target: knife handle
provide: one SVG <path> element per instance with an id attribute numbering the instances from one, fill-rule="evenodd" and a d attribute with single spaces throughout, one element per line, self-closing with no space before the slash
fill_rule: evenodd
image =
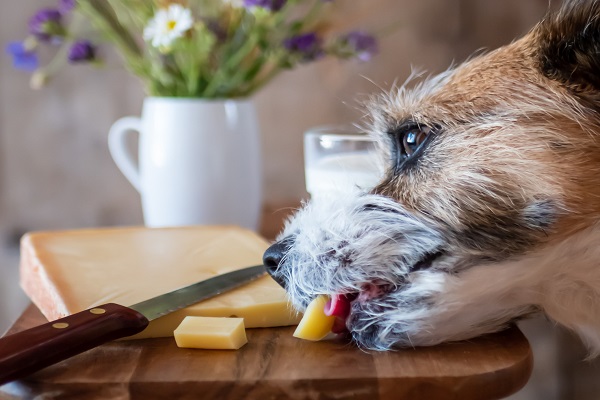
<path id="1" fill-rule="evenodd" d="M 109 303 L 62 318 L 0 339 L 0 385 L 13 380 L 21 378 L 43 368 L 110 341 L 132 335 L 141 332 L 148 326 L 149 322 L 145 316 L 134 310 L 117 304 Z"/>

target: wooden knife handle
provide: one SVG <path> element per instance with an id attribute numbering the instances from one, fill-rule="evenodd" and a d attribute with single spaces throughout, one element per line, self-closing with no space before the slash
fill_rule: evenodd
<path id="1" fill-rule="evenodd" d="M 140 313 L 132 309 L 115 304 L 109 303 L 62 318 L 0 339 L 0 385 L 13 380 L 21 378 L 43 368 L 110 341 L 132 335 L 143 331 L 149 324 L 148 319 Z"/>

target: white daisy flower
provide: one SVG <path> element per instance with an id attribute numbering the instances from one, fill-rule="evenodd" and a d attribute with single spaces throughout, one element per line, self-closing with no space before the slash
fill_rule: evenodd
<path id="1" fill-rule="evenodd" d="M 167 9 L 161 9 L 157 11 L 152 19 L 148 23 L 144 30 L 144 39 L 151 42 L 152 46 L 161 49 L 167 49 L 175 39 L 180 37 L 193 26 L 193 18 L 190 10 L 179 4 L 170 4 Z"/>

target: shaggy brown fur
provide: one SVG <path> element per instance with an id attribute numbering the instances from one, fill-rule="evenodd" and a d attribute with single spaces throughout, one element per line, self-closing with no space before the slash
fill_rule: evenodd
<path id="1" fill-rule="evenodd" d="M 598 49 L 578 40 L 589 40 L 570 27 L 588 26 L 600 17 L 600 4 L 593 2 L 580 9 L 568 4 L 558 15 L 548 17 L 521 40 L 465 63 L 431 86 L 426 83 L 408 95 L 400 89 L 400 95 L 375 99 L 369 106 L 373 120 L 371 132 L 391 150 L 398 141 L 396 136 L 405 134 L 404 126 L 437 126 L 422 153 L 410 157 L 410 164 L 395 159 L 384 180 L 373 192 L 394 198 L 414 212 L 421 212 L 444 222 L 452 229 L 471 238 L 476 246 L 489 257 L 499 244 L 502 248 L 500 258 L 529 249 L 535 243 L 545 242 L 557 235 L 563 237 L 594 222 L 589 216 L 600 216 L 600 144 L 597 137 L 600 132 L 600 104 L 587 101 L 598 94 L 593 81 L 584 80 L 588 73 L 572 74 L 573 65 L 568 62 L 574 55 L 566 51 L 557 51 L 564 59 L 553 58 L 556 67 L 549 77 L 540 72 L 549 70 L 549 62 L 541 63 L 553 54 L 551 45 L 562 46 L 570 42 L 573 48 Z M 600 53 L 589 55 L 585 66 L 600 62 Z M 552 78 L 573 76 L 566 82 Z M 594 35 L 600 35 L 599 25 Z"/>

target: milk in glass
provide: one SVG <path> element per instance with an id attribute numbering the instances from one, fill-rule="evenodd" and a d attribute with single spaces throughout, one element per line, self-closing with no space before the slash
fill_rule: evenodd
<path id="1" fill-rule="evenodd" d="M 313 129 L 305 133 L 305 170 L 306 188 L 313 199 L 328 196 L 334 196 L 350 190 L 370 190 L 379 182 L 383 174 L 379 159 L 375 151 L 375 144 L 367 135 L 352 133 L 338 127 L 321 127 Z"/>

